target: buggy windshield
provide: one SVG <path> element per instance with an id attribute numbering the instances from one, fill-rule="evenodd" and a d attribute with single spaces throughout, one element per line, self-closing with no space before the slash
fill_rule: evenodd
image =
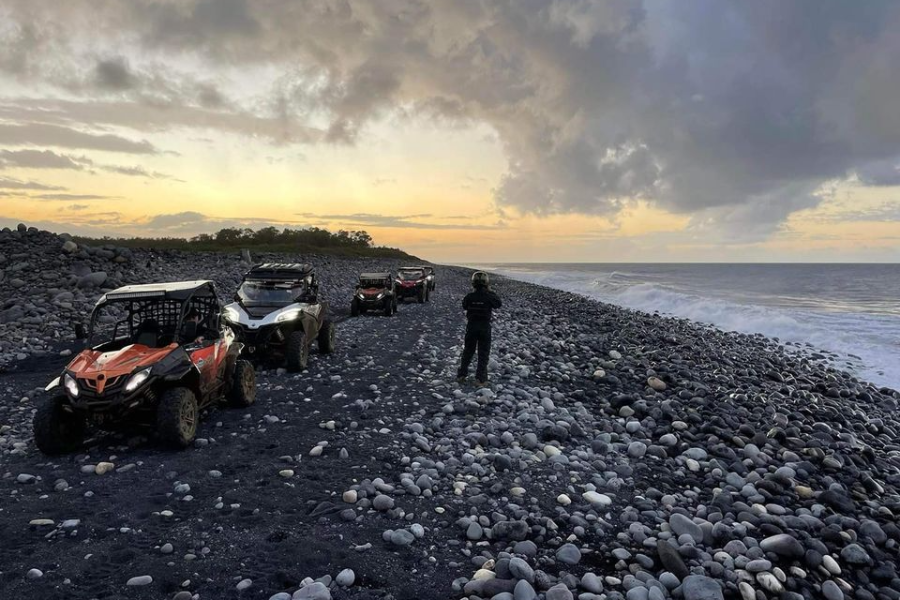
<path id="1" fill-rule="evenodd" d="M 306 284 L 296 283 L 277 283 L 253 281 L 244 281 L 237 292 L 241 303 L 247 306 L 280 306 L 295 303 L 299 297 L 307 295 L 308 290 Z"/>
<path id="2" fill-rule="evenodd" d="M 406 281 L 412 281 L 416 280 L 421 279 L 424 275 L 423 271 L 419 270 L 413 271 L 400 271 L 398 274 L 398 279 Z"/>
<path id="3" fill-rule="evenodd" d="M 389 287 L 389 284 L 383 279 L 360 279 L 359 284 L 360 288 L 378 288 Z"/>

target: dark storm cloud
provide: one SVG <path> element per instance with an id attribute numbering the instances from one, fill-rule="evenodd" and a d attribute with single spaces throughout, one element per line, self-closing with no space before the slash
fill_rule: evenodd
<path id="1" fill-rule="evenodd" d="M 0 144 L 10 146 L 19 146 L 23 145 L 63 147 L 138 154 L 151 154 L 159 152 L 150 142 L 144 140 L 136 141 L 112 134 L 94 134 L 67 127 L 42 123 L 30 123 L 20 124 L 0 123 Z"/>
<path id="2" fill-rule="evenodd" d="M 875 186 L 896 186 L 900 185 L 900 157 L 892 157 L 887 159 L 875 161 L 857 167 L 856 172 L 857 177 L 863 184 Z"/>
<path id="3" fill-rule="evenodd" d="M 890 185 L 899 179 L 888 163 L 900 148 L 900 35 L 900 3 L 884 0 L 856 3 L 831 0 L 756 1 L 582 0 L 443 0 L 375 3 L 346 0 L 289 1 L 197 0 L 174 3 L 71 1 L 34 12 L 26 0 L 8 0 L 12 32 L 0 47 L 0 67 L 22 74 L 65 60 L 63 48 L 77 48 L 79 38 L 101 30 L 118 31 L 106 57 L 122 54 L 121 38 L 139 44 L 130 56 L 153 56 L 163 63 L 182 55 L 197 63 L 205 80 L 219 73 L 279 72 L 266 101 L 236 110 L 216 88 L 192 97 L 167 93 L 163 111 L 144 100 L 100 106 L 95 97 L 69 102 L 59 109 L 64 118 L 86 123 L 126 125 L 143 131 L 201 127 L 263 137 L 275 143 L 359 143 L 366 124 L 387 116 L 439 121 L 443 124 L 486 124 L 494 130 L 510 164 L 494 194 L 498 206 L 539 214 L 574 212 L 613 215 L 637 198 L 692 217 L 697 228 L 716 223 L 764 236 L 793 212 L 821 202 L 817 190 L 826 182 L 856 174 L 863 183 Z M 136 73 L 133 63 L 96 64 L 98 78 L 109 89 L 125 89 Z M 34 32 L 54 32 L 52 45 Z M 31 109 L 26 100 L 17 109 Z"/>
<path id="4" fill-rule="evenodd" d="M 121 91 L 130 89 L 134 87 L 136 83 L 136 79 L 129 66 L 127 60 L 120 57 L 98 61 L 95 70 L 95 76 L 97 85 L 102 88 L 115 91 Z"/>

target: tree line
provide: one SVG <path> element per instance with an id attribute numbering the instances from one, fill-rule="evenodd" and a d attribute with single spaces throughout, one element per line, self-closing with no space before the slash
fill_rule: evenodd
<path id="1" fill-rule="evenodd" d="M 314 227 L 299 229 L 280 229 L 271 226 L 255 230 L 250 228 L 224 228 L 214 233 L 202 233 L 189 238 L 115 238 L 105 237 L 101 239 L 75 238 L 79 242 L 93 245 L 108 244 L 137 248 L 207 251 L 228 251 L 246 248 L 258 251 L 311 253 L 392 258 L 412 258 L 407 253 L 395 248 L 375 246 L 372 236 L 364 230 L 355 231 L 341 230 L 335 233 L 322 228 Z"/>
<path id="2" fill-rule="evenodd" d="M 373 237 L 364 230 L 354 231 L 340 230 L 336 233 L 317 227 L 301 229 L 280 229 L 270 226 L 255 230 L 248 228 L 225 228 L 211 234 L 203 233 L 190 238 L 189 243 L 203 245 L 219 245 L 223 247 L 266 246 L 278 245 L 323 247 L 321 248 L 340 247 L 372 248 L 373 244 Z"/>

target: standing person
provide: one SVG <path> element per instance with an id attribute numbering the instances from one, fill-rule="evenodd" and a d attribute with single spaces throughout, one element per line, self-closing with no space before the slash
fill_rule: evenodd
<path id="1" fill-rule="evenodd" d="M 474 290 L 464 297 L 462 304 L 467 316 L 467 325 L 465 337 L 465 343 L 457 378 L 458 382 L 463 383 L 468 375 L 468 369 L 477 349 L 476 383 L 480 386 L 487 385 L 487 370 L 490 351 L 492 331 L 491 325 L 492 311 L 501 307 L 501 301 L 498 295 L 489 289 L 489 278 L 487 273 L 479 271 L 473 274 L 472 283 Z"/>

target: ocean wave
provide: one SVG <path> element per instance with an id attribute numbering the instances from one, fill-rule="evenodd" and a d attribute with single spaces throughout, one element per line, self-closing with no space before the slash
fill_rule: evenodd
<path id="1" fill-rule="evenodd" d="M 900 321 L 891 316 L 853 312 L 794 310 L 737 301 L 733 299 L 687 292 L 660 282 L 640 282 L 640 275 L 629 276 L 616 271 L 605 273 L 572 270 L 560 271 L 513 270 L 499 269 L 500 273 L 510 277 L 580 294 L 601 301 L 632 309 L 675 316 L 715 326 L 721 329 L 746 333 L 758 333 L 787 342 L 807 344 L 815 348 L 839 355 L 838 365 L 873 383 L 900 388 Z"/>

